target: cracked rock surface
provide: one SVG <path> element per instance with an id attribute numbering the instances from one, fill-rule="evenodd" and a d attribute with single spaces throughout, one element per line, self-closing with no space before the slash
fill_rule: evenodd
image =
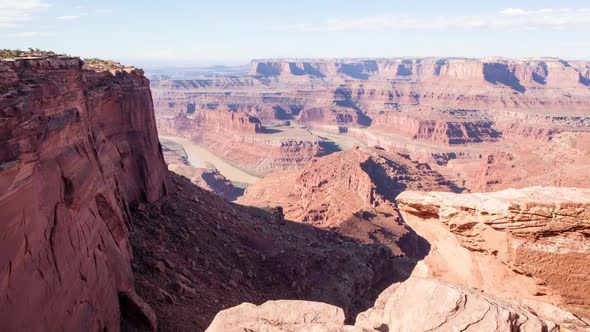
<path id="1" fill-rule="evenodd" d="M 142 329 L 156 328 L 155 316 L 149 307 L 134 293 L 131 265 L 131 246 L 128 239 L 129 204 L 154 201 L 165 193 L 166 167 L 159 147 L 149 83 L 141 70 L 130 68 L 113 72 L 87 70 L 79 58 L 54 57 L 0 61 L 0 160 L 0 321 L 4 331 L 58 331 L 97 330 L 119 331 L 122 312 L 132 311 Z"/>
<path id="2" fill-rule="evenodd" d="M 472 289 L 468 289 L 428 278 L 413 277 L 403 282 L 394 284 L 381 293 L 373 307 L 358 315 L 354 326 L 344 324 L 344 316 L 341 309 L 324 303 L 301 301 L 269 301 L 259 306 L 247 303 L 221 311 L 206 331 L 326 331 L 334 332 L 343 331 L 508 331 L 546 332 L 560 331 L 561 326 L 553 322 L 551 318 L 540 315 L 521 303 L 510 303 Z M 572 320 L 577 319 L 571 315 Z"/>

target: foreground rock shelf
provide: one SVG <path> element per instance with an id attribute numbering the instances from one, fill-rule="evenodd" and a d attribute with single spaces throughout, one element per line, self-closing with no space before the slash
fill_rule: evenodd
<path id="1" fill-rule="evenodd" d="M 542 187 L 532 187 L 518 190 L 514 189 L 482 194 L 458 194 L 438 192 L 404 192 L 398 196 L 397 201 L 405 221 L 419 234 L 428 240 L 433 248 L 428 256 L 421 263 L 422 273 L 473 287 L 514 297 L 519 296 L 550 301 L 584 317 L 590 317 L 590 226 L 590 189 Z"/>
<path id="2" fill-rule="evenodd" d="M 374 307 L 358 315 L 354 325 L 345 325 L 343 309 L 324 303 L 301 301 L 270 301 L 258 306 L 246 303 L 220 312 L 206 331 L 210 332 L 257 331 L 318 331 L 322 332 L 417 331 L 507 331 L 552 332 L 589 327 L 572 315 L 557 308 L 548 308 L 546 313 L 553 317 L 544 316 L 522 304 L 512 304 L 478 292 L 431 279 L 414 277 L 404 282 L 392 285 L 379 296 Z M 563 321 L 560 325 L 554 322 L 555 317 Z"/>

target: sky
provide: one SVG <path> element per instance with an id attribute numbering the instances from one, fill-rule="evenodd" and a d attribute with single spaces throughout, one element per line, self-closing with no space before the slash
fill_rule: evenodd
<path id="1" fill-rule="evenodd" d="M 171 66 L 237 64 L 260 58 L 337 58 L 418 56 L 477 57 L 497 56 L 510 57 L 558 57 L 566 59 L 590 59 L 590 0 L 511 0 L 478 1 L 404 0 L 242 0 L 169 0 L 165 1 L 147 0 L 0 0 L 0 48 L 39 48 L 84 57 L 96 57 L 121 61 L 127 64 L 150 66 Z"/>

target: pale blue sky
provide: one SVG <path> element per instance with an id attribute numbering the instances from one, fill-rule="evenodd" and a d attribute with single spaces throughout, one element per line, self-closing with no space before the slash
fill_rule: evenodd
<path id="1" fill-rule="evenodd" d="M 458 1 L 422 0 L 298 0 L 294 1 L 268 0 L 165 1 L 145 0 L 105 0 L 101 1 L 79 0 L 0 0 L 0 48 L 18 48 L 37 47 L 84 57 L 102 57 L 140 65 L 161 64 L 171 65 L 235 63 L 244 63 L 253 58 L 298 57 L 383 57 L 406 56 L 458 56 L 471 57 L 502 56 L 509 57 L 554 56 L 569 59 L 590 59 L 590 2 L 586 0 Z"/>

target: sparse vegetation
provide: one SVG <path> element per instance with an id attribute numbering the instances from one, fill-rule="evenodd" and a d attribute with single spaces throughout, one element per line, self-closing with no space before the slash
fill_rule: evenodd
<path id="1" fill-rule="evenodd" d="M 23 57 L 42 57 L 59 55 L 52 51 L 42 50 L 38 48 L 30 48 L 24 51 L 19 49 L 0 49 L 0 59 L 9 59 Z"/>
<path id="2" fill-rule="evenodd" d="M 118 62 L 111 60 L 106 60 L 95 58 L 89 58 L 87 59 L 83 59 L 84 61 L 84 67 L 97 70 L 118 70 L 123 69 L 126 67 L 125 66 Z"/>
<path id="3" fill-rule="evenodd" d="M 20 56 L 20 55 L 22 51 L 20 50 L 15 50 L 3 49 L 1 50 L 0 51 L 0 59 L 14 58 Z"/>

